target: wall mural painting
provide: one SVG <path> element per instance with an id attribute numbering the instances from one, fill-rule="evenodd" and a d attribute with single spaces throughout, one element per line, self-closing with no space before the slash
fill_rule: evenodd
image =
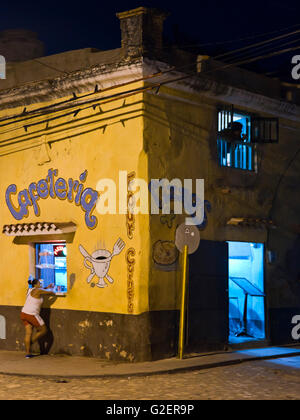
<path id="1" fill-rule="evenodd" d="M 129 248 L 126 253 L 125 260 L 126 258 L 127 268 L 127 289 L 128 309 L 128 313 L 133 313 L 134 311 L 134 282 L 133 278 L 135 261 L 134 257 L 136 254 L 136 252 L 134 248 Z"/>
<path id="2" fill-rule="evenodd" d="M 208 221 L 207 213 L 210 213 L 212 209 L 211 203 L 207 200 L 204 200 L 204 218 L 203 222 L 199 225 L 196 226 L 200 229 L 198 230 L 204 230 L 206 228 Z"/>
<path id="3" fill-rule="evenodd" d="M 159 240 L 153 244 L 153 249 L 152 256 L 155 264 L 155 268 L 164 271 L 174 271 L 177 267 L 176 263 L 178 259 L 179 253 L 173 241 L 167 241 Z"/>
<path id="4" fill-rule="evenodd" d="M 154 268 L 161 271 L 176 271 L 178 268 L 177 260 L 178 260 L 179 253 L 174 242 L 165 240 L 159 240 L 153 244 L 152 252 L 152 256 L 154 264 Z M 208 220 L 207 213 L 210 213 L 212 208 L 211 204 L 208 200 L 204 200 L 204 216 L 203 221 L 200 225 L 196 225 L 199 231 L 203 231 L 207 226 Z M 176 215 L 171 210 L 171 213 L 160 217 L 160 224 L 165 225 L 170 229 L 173 227 L 173 223 L 176 217 Z M 195 201 L 195 194 L 193 194 L 193 206 Z"/>
<path id="5" fill-rule="evenodd" d="M 173 222 L 176 217 L 176 216 L 172 210 L 170 214 L 162 215 L 160 218 L 160 223 L 164 225 L 165 223 L 170 230 L 173 226 Z"/>
<path id="6" fill-rule="evenodd" d="M 131 213 L 131 209 L 134 207 L 134 203 L 131 201 L 134 200 L 134 193 L 131 191 L 130 184 L 134 179 L 136 176 L 135 172 L 132 172 L 127 175 L 127 204 L 128 210 L 126 215 L 126 219 L 127 235 L 129 239 L 133 239 L 133 232 L 135 229 L 135 217 L 133 213 Z"/>
<path id="7" fill-rule="evenodd" d="M 118 255 L 124 250 L 125 244 L 123 240 L 119 238 L 114 245 L 112 253 L 106 249 L 99 249 L 94 252 L 90 255 L 84 248 L 82 245 L 79 245 L 79 249 L 84 258 L 84 266 L 90 270 L 90 273 L 87 279 L 87 283 L 94 287 L 95 285 L 100 288 L 108 287 L 108 284 L 103 280 L 105 279 L 111 284 L 115 281 L 109 276 L 108 272 L 110 267 L 111 261 L 113 257 Z M 95 275 L 98 277 L 98 283 L 91 282 Z"/>

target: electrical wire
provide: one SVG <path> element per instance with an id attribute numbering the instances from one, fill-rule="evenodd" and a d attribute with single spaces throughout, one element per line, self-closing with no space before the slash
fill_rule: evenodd
<path id="1" fill-rule="evenodd" d="M 300 33 L 300 29 L 277 37 L 276 37 L 250 45 L 245 47 L 239 48 L 233 51 L 221 54 L 215 57 L 217 59 L 227 57 L 242 51 L 258 46 L 272 42 L 276 40 L 282 39 L 295 34 Z"/>
<path id="2" fill-rule="evenodd" d="M 123 92 L 115 95 L 111 95 L 102 99 L 100 103 L 99 98 L 97 98 L 83 103 L 80 105 L 91 104 L 83 108 L 80 108 L 64 114 L 47 119 L 44 119 L 30 124 L 18 126 L 6 131 L 7 132 L 1 132 L 0 135 L 6 133 L 16 131 L 24 128 L 26 133 L 29 128 L 37 125 L 44 124 L 48 125 L 51 122 L 55 120 L 69 116 L 77 116 L 81 112 L 88 109 L 93 108 L 94 110 L 104 104 L 107 104 L 119 99 L 120 100 L 125 99 L 134 95 L 138 93 L 142 93 L 149 90 L 153 90 L 158 88 L 157 84 L 156 86 L 151 86 L 140 88 L 134 89 L 130 91 Z M 0 148 L 1 147 L 5 147 L 1 143 L 7 143 L 11 139 L 7 139 L 0 142 Z M 74 107 L 79 105 L 77 103 Z M 36 117 L 30 117 L 31 119 Z"/>
<path id="3" fill-rule="evenodd" d="M 280 50 L 279 54 L 277 54 L 278 50 L 278 46 L 274 47 L 276 46 L 265 49 L 264 47 L 259 56 L 260 50 L 256 51 L 256 54 L 251 53 L 244 55 L 246 56 L 239 57 L 238 61 L 233 61 L 225 62 L 231 64 L 234 66 L 242 66 L 255 61 L 262 61 L 270 59 L 274 56 L 283 54 L 287 54 L 288 52 L 298 50 L 299 46 L 290 50 L 289 48 L 284 49 Z M 281 48 L 285 46 L 291 46 L 297 42 L 299 45 L 300 41 L 299 39 L 291 41 L 290 41 L 286 43 L 282 43 L 280 46 Z M 247 60 L 247 62 L 243 63 L 244 60 Z"/>
<path id="4" fill-rule="evenodd" d="M 282 31 L 291 29 L 292 28 L 299 27 L 300 25 L 300 24 L 296 24 L 284 28 L 264 33 L 255 34 L 250 36 L 245 37 L 231 40 L 221 41 L 215 41 L 215 42 L 196 44 L 198 43 L 192 44 L 181 44 L 180 43 L 179 48 L 200 47 L 210 46 L 219 45 L 223 45 L 229 43 L 235 43 L 251 39 L 253 39 L 276 33 L 282 32 Z M 167 46 L 169 47 L 165 47 L 162 49 L 168 49 L 171 47 Z"/>
<path id="5" fill-rule="evenodd" d="M 47 113 L 48 110 L 54 107 L 58 107 L 65 104 L 81 99 L 112 90 L 143 81 L 163 75 L 175 70 L 175 67 L 171 67 L 170 69 L 164 71 L 160 71 L 147 76 L 140 78 L 127 82 L 122 83 L 99 90 L 97 84 L 94 91 L 94 92 L 82 95 L 78 97 L 74 92 L 73 97 L 55 104 L 53 104 L 30 111 L 26 111 L 26 106 L 23 110 L 22 113 L 0 119 L 0 123 L 6 121 L 14 120 L 10 123 L 0 125 L 0 127 L 11 124 L 15 124 L 15 119 L 22 116 L 43 113 L 41 114 Z M 22 121 L 26 120 L 28 118 L 24 118 Z"/>
<path id="6" fill-rule="evenodd" d="M 98 98 L 87 101 L 79 105 L 89 104 L 91 105 L 84 108 L 84 109 L 95 108 L 100 105 L 114 101 L 114 100 L 127 98 L 138 93 L 141 93 L 150 90 L 158 89 L 162 86 L 171 83 L 177 82 L 195 76 L 194 74 L 190 75 L 187 75 L 162 82 L 157 83 L 148 87 L 144 87 L 135 89 L 117 94 L 104 98 Z M 72 115 L 76 116 L 80 112 L 84 110 L 81 108 L 59 116 L 29 124 L 25 126 L 14 127 L 11 131 L 15 131 L 24 128 L 26 132 L 29 127 L 42 124 L 44 123 L 48 125 L 50 122 L 66 116 Z M 233 64 L 227 64 L 206 72 L 219 70 L 222 68 L 227 68 L 232 66 Z M 293 49 L 289 49 L 268 54 L 268 56 L 282 53 L 287 51 L 294 50 Z M 245 62 L 249 62 L 249 60 L 245 60 L 234 64 L 244 64 Z M 260 57 L 251 58 L 251 61 L 261 59 L 261 55 Z M 78 104 L 75 104 L 67 109 L 78 106 Z M 0 143 L 5 143 L 10 140 L 5 140 Z M 5 145 L 0 146 L 4 147 Z"/>
<path id="7" fill-rule="evenodd" d="M 287 53 L 288 52 L 294 51 L 298 49 L 300 49 L 300 45 L 297 46 L 292 48 L 288 48 L 278 51 L 271 53 L 266 54 L 256 57 L 250 58 L 240 61 L 228 64 L 228 66 L 235 65 L 241 65 L 250 63 L 256 61 L 264 59 L 271 58 L 271 57 Z"/>
<path id="8" fill-rule="evenodd" d="M 120 87 L 123 87 L 130 84 L 135 83 L 157 77 L 170 72 L 174 70 L 180 71 L 185 69 L 188 67 L 194 66 L 195 63 L 179 67 L 173 67 L 167 70 L 158 72 L 151 75 L 147 76 L 128 82 L 111 87 L 106 88 L 95 92 L 83 95 L 80 98 L 86 97 Z M 299 33 L 300 29 L 295 31 L 273 38 L 254 44 L 241 48 L 232 51 L 227 53 L 216 55 L 218 56 L 212 57 L 216 60 L 225 56 L 231 56 L 244 50 L 252 48 L 268 43 L 270 43 L 276 40 Z M 0 119 L 0 123 L 4 121 L 15 120 L 18 116 L 22 116 L 41 112 L 41 113 L 48 109 L 49 109 L 75 100 L 79 98 L 73 93 L 73 98 L 61 102 L 56 104 L 52 104 L 35 110 L 30 111 L 26 111 L 26 106 L 22 113 L 17 115 L 12 116 Z"/>
<path id="9" fill-rule="evenodd" d="M 59 69 L 55 67 L 41 61 L 37 59 L 31 59 L 34 61 L 46 67 L 56 71 L 60 73 L 62 73 L 67 75 L 71 74 L 69 72 L 62 70 Z"/>
<path id="10" fill-rule="evenodd" d="M 94 103 L 88 108 L 97 106 L 95 103 L 99 102 L 99 106 L 102 103 L 107 103 L 117 99 L 122 99 L 133 95 L 137 93 L 149 90 L 159 89 L 163 85 L 183 80 L 191 77 L 195 77 L 194 73 L 162 82 L 156 83 L 150 87 L 144 87 L 135 89 L 128 91 L 123 92 L 107 97 L 101 98 L 97 98 L 83 103 L 79 103 L 74 104 L 69 107 L 65 107 L 57 111 L 50 111 L 50 113 L 53 113 L 72 108 L 89 103 Z M 239 65 L 255 61 L 288 52 L 299 48 L 299 46 L 283 50 L 241 61 L 233 63 L 223 65 L 207 71 L 200 73 L 203 74 L 212 72 L 233 66 Z M 36 123 L 24 125 L 26 126 L 27 130 L 30 126 L 42 124 L 44 122 L 48 123 L 49 122 L 62 117 L 63 116 L 59 116 L 46 120 L 40 121 Z M 146 77 L 138 80 L 144 80 L 161 75 L 167 72 L 173 71 L 173 68 L 166 71 L 156 73 Z M 66 115 L 77 115 L 80 110 L 81 109 L 70 112 Z M 7 131 L 15 131 L 23 127 L 23 125 L 18 127 L 14 127 L 13 129 Z M 124 85 L 132 83 L 136 83 L 136 80 L 131 82 L 126 82 Z M 25 119 L 31 119 L 37 117 L 33 115 Z M 102 91 L 98 91 L 93 93 L 102 93 Z M 25 115 L 24 111 L 19 115 Z M 15 124 L 16 122 L 15 120 L 11 123 Z M 77 97 L 73 99 L 82 99 Z M 23 120 L 16 121 L 18 122 L 25 121 Z M 107 88 L 108 91 L 112 88 Z M 2 142 L 8 141 L 7 139 Z M 41 115 L 45 116 L 45 113 Z M 6 126 L 4 124 L 0 126 Z"/>
<path id="11" fill-rule="evenodd" d="M 285 46 L 289 46 L 296 43 L 296 42 L 300 42 L 300 38 L 296 38 L 298 39 L 290 40 L 284 43 L 280 43 L 279 45 L 273 45 L 267 46 L 263 45 L 256 47 L 254 47 L 255 51 L 245 51 L 241 53 L 238 57 L 239 60 L 243 58 L 244 59 L 252 58 L 253 54 L 257 55 L 260 49 L 264 53 L 272 52 L 274 51 L 275 53 L 274 49 L 276 50 Z M 229 63 L 233 63 L 232 61 L 228 61 Z M 236 59 L 238 58 L 233 58 Z"/>

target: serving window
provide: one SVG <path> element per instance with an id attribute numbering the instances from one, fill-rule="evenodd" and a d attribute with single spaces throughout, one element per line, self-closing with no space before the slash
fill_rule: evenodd
<path id="1" fill-rule="evenodd" d="M 60 292 L 67 293 L 67 247 L 65 242 L 54 242 L 52 243 L 35 243 L 35 264 L 36 278 L 43 279 L 43 287 L 47 287 L 51 284 L 54 284 L 55 292 L 59 293 Z"/>

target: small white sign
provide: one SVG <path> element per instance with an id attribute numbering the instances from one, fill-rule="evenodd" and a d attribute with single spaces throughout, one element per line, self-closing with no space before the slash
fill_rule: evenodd
<path id="1" fill-rule="evenodd" d="M 185 246 L 188 246 L 188 254 L 192 254 L 193 253 L 198 249 L 200 242 L 200 234 L 199 230 L 196 226 L 192 225 L 187 225 L 183 223 L 183 224 L 179 225 L 176 231 L 175 242 L 175 244 L 177 248 L 180 252 L 183 252 Z"/>

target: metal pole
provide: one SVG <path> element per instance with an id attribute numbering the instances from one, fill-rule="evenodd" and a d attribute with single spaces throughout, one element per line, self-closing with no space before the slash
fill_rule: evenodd
<path id="1" fill-rule="evenodd" d="M 183 257 L 183 263 L 182 284 L 181 307 L 180 316 L 179 335 L 178 352 L 178 356 L 181 360 L 183 357 L 184 348 L 185 326 L 186 304 L 186 300 L 187 280 L 187 268 L 188 250 L 188 246 L 186 245 L 184 246 Z"/>

